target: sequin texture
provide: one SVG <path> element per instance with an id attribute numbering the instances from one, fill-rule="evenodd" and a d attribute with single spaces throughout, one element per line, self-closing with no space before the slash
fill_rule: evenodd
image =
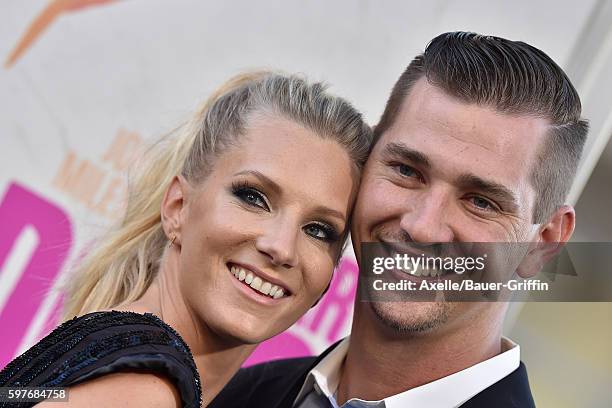
<path id="1" fill-rule="evenodd" d="M 200 379 L 190 349 L 177 332 L 155 315 L 118 311 L 95 312 L 66 321 L 35 345 L 10 363 L 0 373 L 0 386 L 41 387 L 66 387 L 110 372 L 121 371 L 138 371 L 144 368 L 150 371 L 160 372 L 170 378 L 177 386 L 185 407 L 200 407 L 202 391 Z M 29 407 L 36 403 L 0 403 L 0 407 Z"/>

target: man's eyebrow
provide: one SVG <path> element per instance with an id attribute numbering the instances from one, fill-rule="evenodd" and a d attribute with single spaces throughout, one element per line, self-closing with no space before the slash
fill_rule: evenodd
<path id="1" fill-rule="evenodd" d="M 419 165 L 426 169 L 432 168 L 430 162 L 427 156 L 421 152 L 417 150 L 411 148 L 402 143 L 393 142 L 395 143 L 389 143 L 385 145 L 382 153 L 383 157 L 388 159 L 393 158 L 398 158 L 405 161 L 408 161 L 414 164 Z"/>
<path id="2" fill-rule="evenodd" d="M 518 204 L 516 195 L 509 189 L 503 185 L 494 181 L 486 180 L 473 174 L 463 174 L 457 178 L 457 185 L 461 188 L 467 190 L 476 190 L 486 194 L 492 198 L 502 202 L 505 211 L 514 212 L 518 209 Z"/>

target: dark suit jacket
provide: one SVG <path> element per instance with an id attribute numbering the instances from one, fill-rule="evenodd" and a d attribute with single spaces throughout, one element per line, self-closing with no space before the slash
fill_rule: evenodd
<path id="1" fill-rule="evenodd" d="M 253 366 L 239 371 L 208 407 L 213 408 L 290 408 L 298 394 L 310 370 L 338 344 L 337 342 L 318 357 L 310 357 L 273 361 Z M 518 369 L 464 403 L 461 407 L 470 408 L 526 408 L 535 407 L 528 381 L 525 365 L 521 362 Z"/>

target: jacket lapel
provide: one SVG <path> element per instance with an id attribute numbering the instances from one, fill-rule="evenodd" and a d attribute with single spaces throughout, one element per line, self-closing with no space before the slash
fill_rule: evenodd
<path id="1" fill-rule="evenodd" d="M 338 346 L 338 344 L 344 339 L 341 339 L 329 347 L 322 353 L 318 356 L 314 362 L 306 369 L 302 372 L 298 374 L 286 391 L 282 398 L 279 399 L 276 405 L 273 405 L 274 408 L 291 408 L 299 392 L 307 378 L 308 373 L 326 356 L 334 349 Z"/>

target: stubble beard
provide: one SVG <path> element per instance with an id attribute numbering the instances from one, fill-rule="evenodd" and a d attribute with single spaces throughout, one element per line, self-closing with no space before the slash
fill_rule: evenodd
<path id="1" fill-rule="evenodd" d="M 442 326 L 448 321 L 454 306 L 448 302 L 441 301 L 439 302 L 370 302 L 371 309 L 380 322 L 394 331 L 399 334 L 420 334 L 432 331 Z"/>

